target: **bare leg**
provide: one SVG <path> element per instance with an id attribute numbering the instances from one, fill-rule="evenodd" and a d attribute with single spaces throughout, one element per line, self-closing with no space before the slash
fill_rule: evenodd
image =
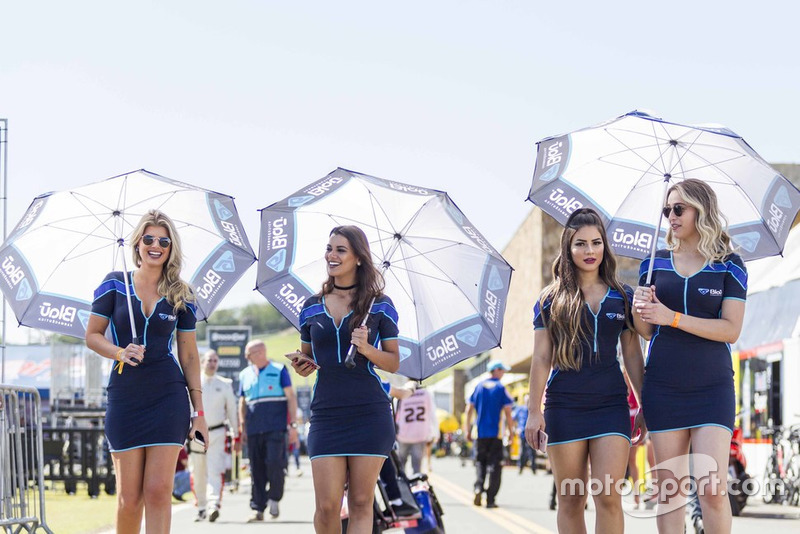
<path id="1" fill-rule="evenodd" d="M 376 486 L 380 470 L 385 459 L 381 457 L 369 456 L 354 456 L 348 458 L 349 473 L 348 482 L 348 504 L 350 515 L 348 526 L 348 533 L 357 534 L 361 533 L 370 534 L 373 530 L 373 504 Z"/>
<path id="2" fill-rule="evenodd" d="M 623 534 L 624 528 L 624 518 L 620 493 L 618 491 L 618 482 L 624 479 L 630 445 L 627 439 L 621 436 L 607 436 L 589 440 L 589 454 L 591 466 L 591 479 L 595 481 L 590 489 L 599 490 L 593 492 L 593 498 L 596 508 L 596 522 L 595 531 L 600 534 L 611 533 Z"/>
<path id="3" fill-rule="evenodd" d="M 689 475 L 689 465 L 688 458 L 690 438 L 690 433 L 688 429 L 663 432 L 651 433 L 656 462 L 659 467 L 666 467 L 653 472 L 654 482 L 658 490 L 657 496 L 659 511 L 657 518 L 658 533 L 663 534 L 682 534 L 684 530 L 684 522 L 686 497 L 680 491 L 681 481 L 686 479 Z"/>
<path id="4" fill-rule="evenodd" d="M 548 447 L 548 453 L 554 477 L 558 502 L 557 513 L 558 533 L 563 534 L 586 534 L 586 529 L 584 513 L 587 497 L 588 465 L 589 446 L 588 441 L 578 441 Z"/>
<path id="5" fill-rule="evenodd" d="M 171 497 L 173 489 L 174 474 L 180 446 L 150 446 L 144 449 L 145 453 L 143 492 L 145 507 L 145 528 L 147 534 L 169 534 L 171 524 Z"/>
<path id="6" fill-rule="evenodd" d="M 347 481 L 347 457 L 330 457 L 316 458 L 311 462 L 314 487 L 316 508 L 314 516 L 314 526 L 316 534 L 341 534 L 341 522 L 340 515 L 345 485 Z"/>
<path id="7" fill-rule="evenodd" d="M 639 489 L 638 485 L 639 479 L 639 470 L 636 461 L 637 454 L 639 447 L 630 447 L 628 455 L 628 472 L 631 479 L 635 503 L 637 508 L 638 508 L 640 501 Z"/>
<path id="8" fill-rule="evenodd" d="M 145 451 L 142 447 L 122 452 L 116 452 L 112 454 L 115 471 L 117 496 L 116 530 L 117 534 L 139 534 L 141 525 L 144 507 L 143 486 Z M 171 471 L 174 472 L 174 464 Z"/>
<path id="9" fill-rule="evenodd" d="M 707 455 L 712 459 L 716 468 L 709 472 L 701 472 L 699 468 L 700 456 L 695 463 L 695 475 L 698 480 L 698 496 L 702 510 L 705 533 L 712 534 L 730 533 L 732 526 L 732 516 L 727 491 L 727 469 L 729 457 L 731 434 L 727 429 L 714 426 L 699 427 L 691 430 L 692 455 Z"/>

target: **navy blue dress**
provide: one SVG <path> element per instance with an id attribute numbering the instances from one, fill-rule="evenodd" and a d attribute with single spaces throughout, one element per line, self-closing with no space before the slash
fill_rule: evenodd
<path id="1" fill-rule="evenodd" d="M 383 387 L 372 362 L 359 353 L 355 357 L 356 367 L 348 370 L 344 364 L 351 340 L 350 320 L 352 312 L 342 319 L 341 325 L 337 326 L 325 307 L 325 297 L 313 296 L 306 301 L 300 316 L 301 342 L 311 344 L 313 357 L 319 365 L 311 406 L 312 413 L 307 443 L 310 459 L 328 456 L 387 456 L 396 440 L 390 397 Z M 366 323 L 369 330 L 368 340 L 376 348 L 381 341 L 398 339 L 398 316 L 390 297 L 383 296 L 375 300 Z"/>
<path id="2" fill-rule="evenodd" d="M 136 448 L 159 445 L 184 445 L 190 426 L 190 405 L 185 377 L 171 346 L 177 331 L 195 331 L 195 307 L 187 302 L 187 309 L 176 315 L 171 305 L 163 298 L 159 300 L 149 316 L 144 315 L 141 300 L 136 296 L 131 273 L 129 277 L 135 324 L 145 351 L 144 359 L 138 366 L 124 365 L 122 374 L 118 373 L 119 362 L 113 366 L 108 383 L 108 403 L 105 422 L 105 431 L 112 452 L 120 452 Z M 114 344 L 124 348 L 132 341 L 123 272 L 111 272 L 95 291 L 91 313 L 108 319 Z"/>
<path id="3" fill-rule="evenodd" d="M 735 418 L 735 397 L 731 351 L 727 343 L 708 340 L 669 326 L 656 326 L 650 342 L 644 380 L 642 406 L 649 432 L 660 432 L 704 426 L 720 426 L 732 432 Z M 656 297 L 668 308 L 694 317 L 712 319 L 720 318 L 723 299 L 746 300 L 747 272 L 740 255 L 732 254 L 723 261 L 708 265 L 688 278 L 676 273 L 670 250 L 659 250 L 656 254 L 651 284 L 656 286 Z M 640 265 L 640 285 L 644 285 L 650 262 L 649 257 Z"/>
<path id="4" fill-rule="evenodd" d="M 599 313 L 594 314 L 589 305 L 585 304 L 584 317 L 589 339 L 583 341 L 578 349 L 582 352 L 582 366 L 578 371 L 553 368 L 547 383 L 544 417 L 548 436 L 548 446 L 612 435 L 618 435 L 630 441 L 631 437 L 631 428 L 627 398 L 627 388 L 617 358 L 617 348 L 619 337 L 626 328 L 625 299 L 629 302 L 628 321 L 631 321 L 630 310 L 633 292 L 629 286 L 624 285 L 625 296 L 609 287 L 600 305 Z M 550 319 L 551 298 L 542 303 L 539 299 L 534 308 L 534 329 L 546 329 Z"/>

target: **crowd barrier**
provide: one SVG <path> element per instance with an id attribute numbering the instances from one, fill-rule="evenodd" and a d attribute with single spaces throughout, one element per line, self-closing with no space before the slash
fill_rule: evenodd
<path id="1" fill-rule="evenodd" d="M 43 467 L 43 443 L 41 405 L 39 393 L 35 388 L 0 385 L 0 531 L 9 533 L 30 532 L 52 532 L 46 524 Z"/>

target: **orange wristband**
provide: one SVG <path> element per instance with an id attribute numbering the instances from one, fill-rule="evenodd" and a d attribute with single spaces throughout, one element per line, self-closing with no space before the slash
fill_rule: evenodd
<path id="1" fill-rule="evenodd" d="M 675 312 L 675 314 L 672 322 L 670 326 L 673 328 L 677 328 L 681 318 L 683 314 L 679 312 Z"/>

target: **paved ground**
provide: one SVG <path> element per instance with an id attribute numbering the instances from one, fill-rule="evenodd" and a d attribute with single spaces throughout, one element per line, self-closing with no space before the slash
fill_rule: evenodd
<path id="1" fill-rule="evenodd" d="M 444 523 L 448 532 L 461 534 L 478 533 L 523 533 L 544 534 L 556 532 L 556 513 L 548 509 L 548 499 L 553 477 L 542 473 L 534 475 L 529 470 L 520 475 L 515 467 L 504 468 L 502 488 L 498 497 L 499 508 L 489 510 L 473 506 L 471 489 L 473 470 L 469 463 L 462 467 L 457 458 L 434 459 L 431 481 L 445 511 Z M 222 512 L 216 523 L 197 523 L 193 521 L 196 511 L 192 504 L 181 504 L 174 507 L 172 532 L 202 534 L 225 532 L 252 532 L 268 530 L 272 533 L 301 534 L 313 532 L 314 499 L 310 465 L 307 458 L 303 458 L 303 475 L 298 477 L 292 469 L 286 483 L 286 494 L 281 504 L 280 516 L 277 520 L 266 519 L 263 524 L 246 524 L 249 514 L 249 482 L 244 481 L 238 493 L 225 493 Z M 733 520 L 733 534 L 742 534 L 762 531 L 777 534 L 800 532 L 800 508 L 764 504 L 759 500 L 751 499 L 741 516 Z M 626 514 L 626 533 L 652 533 L 656 531 L 653 511 L 648 517 L 639 518 Z M 591 505 L 585 515 L 589 533 L 594 530 L 594 514 Z M 625 510 L 633 510 L 633 502 L 624 501 Z"/>

